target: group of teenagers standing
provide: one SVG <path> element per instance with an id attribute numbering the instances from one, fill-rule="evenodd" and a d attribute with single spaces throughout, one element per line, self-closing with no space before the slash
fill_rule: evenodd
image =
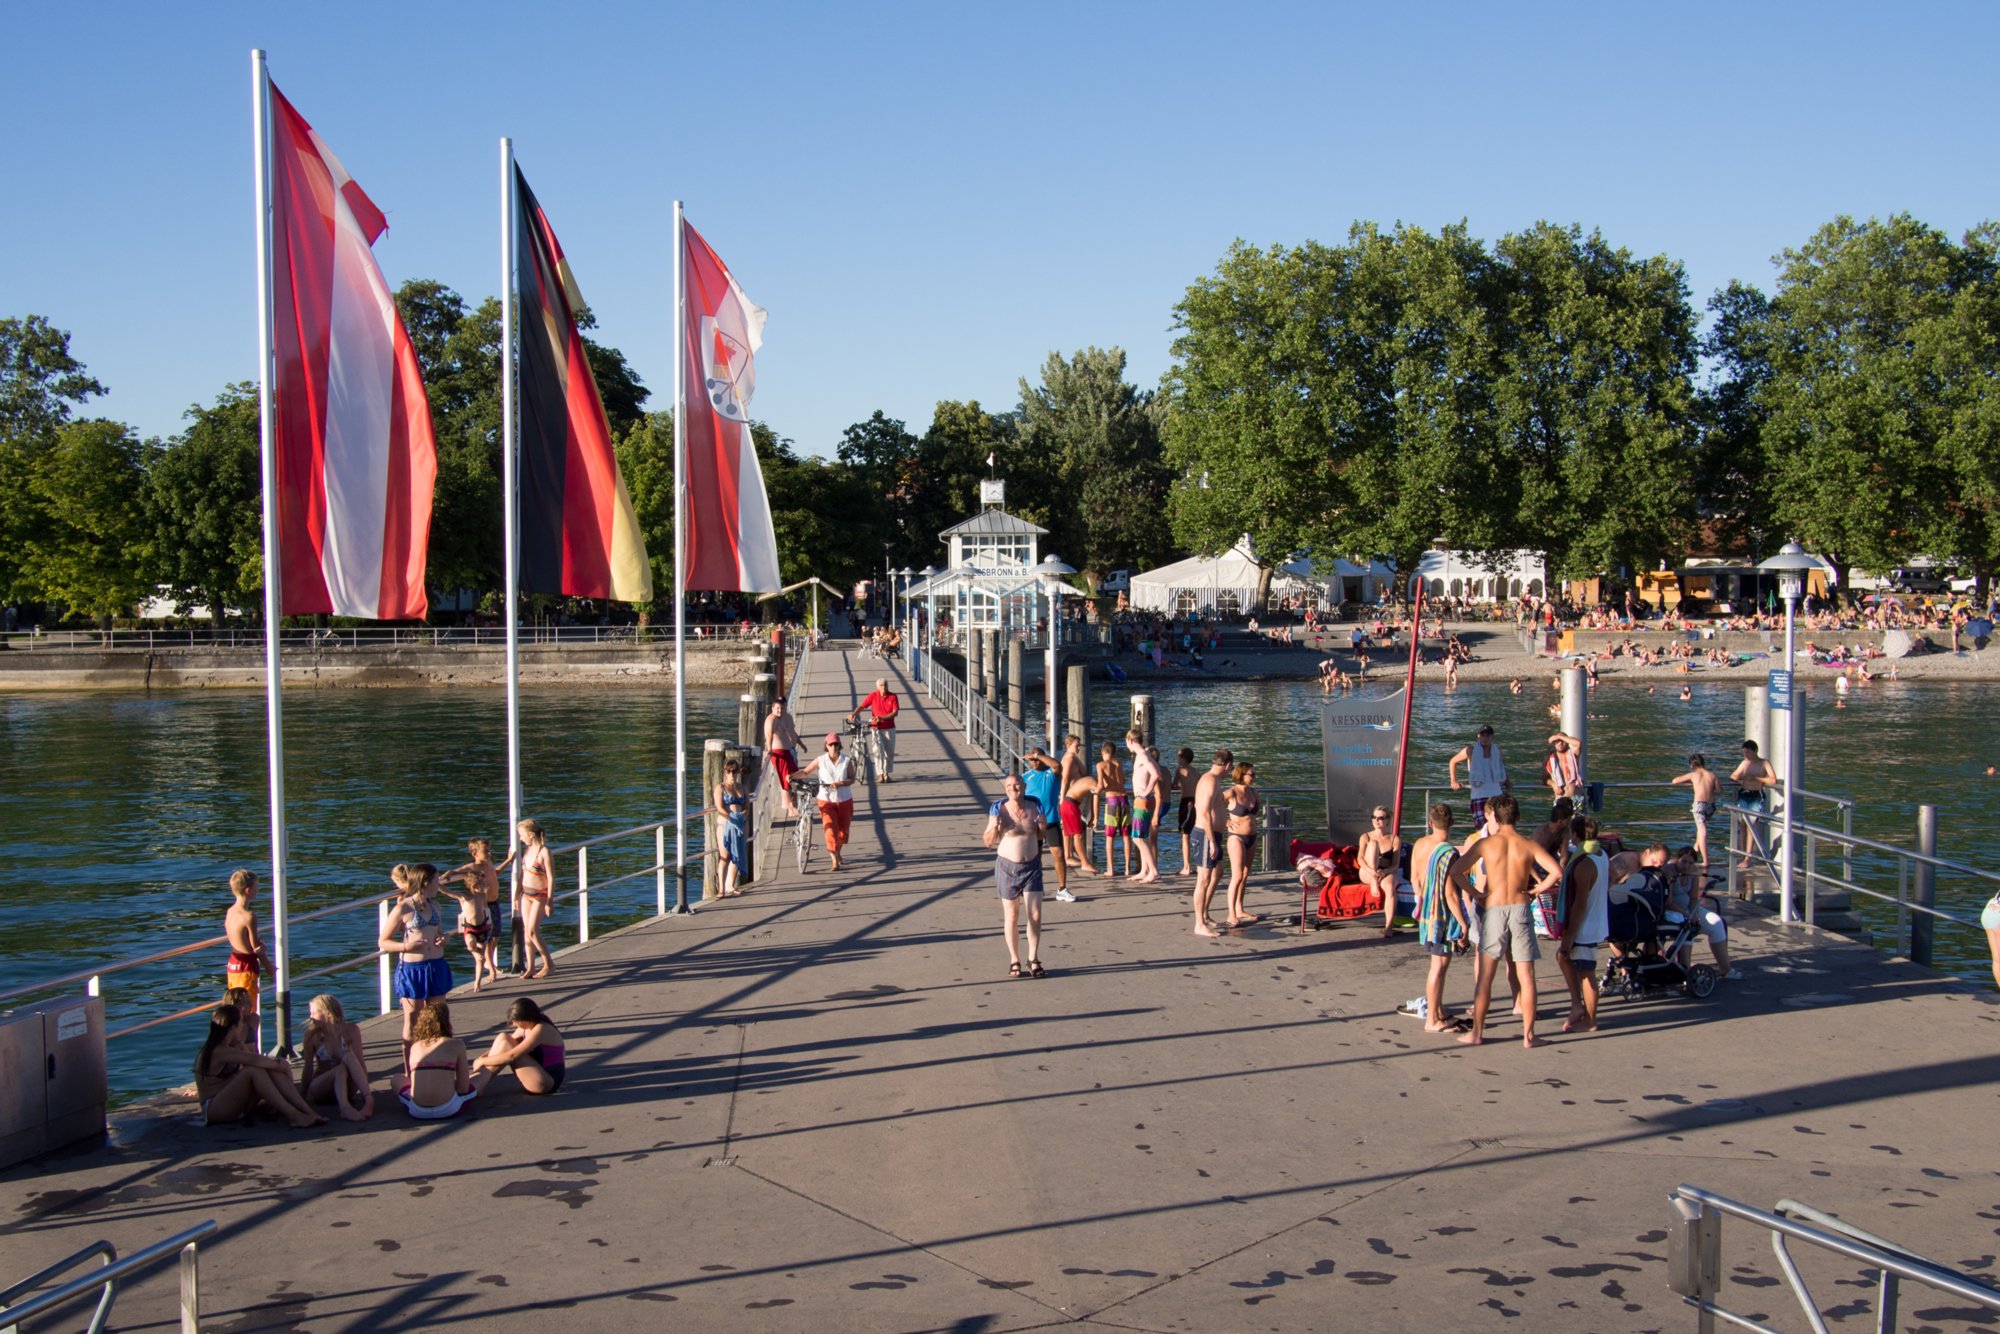
<path id="1" fill-rule="evenodd" d="M 1135 727 L 1123 738 L 1132 766 L 1129 786 L 1115 743 L 1103 742 L 1095 767 L 1087 761 L 1082 737 L 1067 736 L 1060 760 L 1036 746 L 1026 754 L 1024 772 L 1003 779 L 1003 796 L 990 807 L 981 841 L 995 852 L 994 872 L 1011 977 L 1045 977 L 1040 953 L 1045 853 L 1057 875 L 1059 902 L 1075 901 L 1069 886 L 1070 867 L 1094 876 L 1117 877 L 1117 852 L 1124 850 L 1124 877 L 1132 884 L 1149 884 L 1160 880 L 1159 840 L 1171 805 L 1182 842 L 1183 876 L 1193 879 L 1194 934 L 1212 939 L 1220 935 L 1210 909 L 1227 856 L 1226 927 L 1239 927 L 1262 920 L 1243 905 L 1262 801 L 1253 764 L 1236 761 L 1229 749 L 1216 750 L 1206 771 L 1196 768 L 1194 751 L 1181 747 L 1173 774 L 1164 770 L 1159 753 Z M 1093 866 L 1089 851 L 1093 824 L 1106 838 L 1104 869 Z M 1023 923 L 1029 952 L 1024 965 L 1017 944 Z"/>
<path id="2" fill-rule="evenodd" d="M 477 1059 L 455 1034 L 447 998 L 455 983 L 445 946 L 454 934 L 463 941 L 474 970 L 473 991 L 502 976 L 497 957 L 504 907 L 498 873 L 519 862 L 517 918 L 526 955 L 525 979 L 546 979 L 554 964 L 540 931 L 552 908 L 555 874 L 542 826 L 530 818 L 519 823 L 519 849 L 495 864 L 487 838 L 468 841 L 469 861 L 447 872 L 430 863 L 398 864 L 389 873 L 396 892 L 379 934 L 378 948 L 396 958 L 391 990 L 402 1011 L 402 1072 L 393 1086 L 409 1115 L 421 1120 L 454 1117 L 497 1073 L 513 1073 L 529 1094 L 553 1094 L 564 1079 L 563 1043 L 560 1032 L 532 998 L 516 998 L 498 1035 Z M 259 1051 L 261 977 L 269 970 L 252 900 L 259 883 L 253 871 L 237 870 L 229 881 L 233 901 L 224 918 L 229 948 L 225 1001 L 210 1012 L 211 1026 L 195 1065 L 195 1090 L 206 1122 L 233 1122 L 263 1106 L 301 1127 L 326 1123 L 315 1106 L 330 1103 L 344 1120 L 366 1120 L 374 1112 L 374 1095 L 358 1025 L 346 1020 L 340 1001 L 330 994 L 312 998 L 296 1082 L 289 1059 Z M 442 893 L 458 904 L 457 927 L 447 930 L 439 902 Z"/>

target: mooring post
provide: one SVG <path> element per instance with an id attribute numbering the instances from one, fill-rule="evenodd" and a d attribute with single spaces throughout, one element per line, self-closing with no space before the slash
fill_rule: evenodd
<path id="1" fill-rule="evenodd" d="M 965 683 L 968 693 L 977 693 L 981 691 L 983 682 L 980 657 L 983 636 L 976 630 L 968 628 L 964 634 Z"/>
<path id="2" fill-rule="evenodd" d="M 1150 694 L 1132 695 L 1130 702 L 1131 708 L 1131 727 L 1140 733 L 1143 744 L 1150 747 L 1154 744 L 1154 721 L 1153 698 Z"/>
<path id="3" fill-rule="evenodd" d="M 1017 728 L 1024 725 L 1025 696 L 1024 685 L 1024 650 L 1022 642 L 1017 638 L 1010 638 L 1006 652 L 1007 712 L 1010 720 Z"/>
<path id="4" fill-rule="evenodd" d="M 1068 667 L 1066 676 L 1068 733 L 1082 738 L 1087 756 L 1090 748 L 1090 715 L 1087 665 L 1077 664 Z"/>
<path id="5" fill-rule="evenodd" d="M 1932 967 L 1935 919 L 1928 910 L 1935 907 L 1935 867 L 1928 859 L 1914 862 L 1912 905 L 1920 911 L 1912 911 L 1909 932 L 1909 958 L 1925 968 Z M 1937 806 L 1923 803 L 1917 809 L 1917 852 L 1924 858 L 1935 858 L 1937 845 Z"/>

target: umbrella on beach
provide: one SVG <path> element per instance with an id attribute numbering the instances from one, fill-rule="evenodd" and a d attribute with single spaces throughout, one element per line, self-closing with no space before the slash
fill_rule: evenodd
<path id="1" fill-rule="evenodd" d="M 1908 655 L 1912 648 L 1912 638 L 1906 630 L 1892 629 L 1884 633 L 1882 644 L 1884 655 L 1892 659 L 1897 659 Z"/>
<path id="2" fill-rule="evenodd" d="M 1975 638 L 1982 637 L 1991 638 L 1994 632 L 1994 621 L 1990 618 L 1982 616 L 1969 619 L 1964 626 L 1964 633 Z"/>

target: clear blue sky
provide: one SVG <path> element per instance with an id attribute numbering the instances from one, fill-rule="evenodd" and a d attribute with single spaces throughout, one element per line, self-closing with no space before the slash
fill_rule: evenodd
<path id="1" fill-rule="evenodd" d="M 1172 304 L 1239 236 L 1258 244 L 1340 240 L 1355 218 L 1436 226 L 1464 217 L 1487 240 L 1545 218 L 1598 227 L 1617 245 L 1683 259 L 1697 306 L 1732 277 L 1770 286 L 1772 256 L 1836 214 L 1912 213 L 1955 234 L 2000 211 L 1991 73 L 2000 13 L 1994 4 L 1882 5 L 1068 4 L 999 5 L 433 4 L 366 6 L 91 4 L 11 6 L 0 71 L 14 115 L 0 148 L 0 315 L 46 314 L 111 392 L 90 410 L 169 435 L 187 405 L 255 372 L 249 49 L 267 48 L 275 79 L 391 219 L 376 251 L 390 282 L 435 277 L 475 301 L 499 290 L 497 137 L 509 134 L 610 342 L 625 351 L 663 408 L 670 395 L 670 208 L 675 197 L 770 316 L 754 411 L 808 452 L 831 453 L 843 427 L 880 408 L 922 430 L 939 398 L 1009 408 L 1051 350 L 1121 345 L 1141 386 L 1168 366 Z"/>

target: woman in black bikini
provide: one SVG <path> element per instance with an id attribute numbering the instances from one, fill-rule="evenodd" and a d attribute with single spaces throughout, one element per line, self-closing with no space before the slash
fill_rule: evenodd
<path id="1" fill-rule="evenodd" d="M 1356 850 L 1356 863 L 1364 884 L 1382 895 L 1384 916 L 1383 934 L 1385 938 L 1393 935 L 1396 904 L 1397 875 L 1402 847 L 1399 832 L 1392 827 L 1392 816 L 1388 808 L 1376 807 L 1372 812 L 1370 829 L 1360 836 Z"/>
<path id="2" fill-rule="evenodd" d="M 1261 798 L 1254 786 L 1255 770 L 1249 762 L 1238 762 L 1233 771 L 1233 785 L 1225 791 L 1226 830 L 1231 869 L 1231 876 L 1228 888 L 1226 924 L 1232 928 L 1260 921 L 1260 916 L 1246 913 L 1243 902 L 1246 889 L 1261 803 Z"/>

